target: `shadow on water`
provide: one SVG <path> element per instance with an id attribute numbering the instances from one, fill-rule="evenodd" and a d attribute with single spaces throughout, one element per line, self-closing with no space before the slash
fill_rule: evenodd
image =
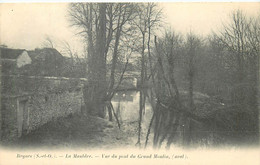
<path id="1" fill-rule="evenodd" d="M 139 118 L 139 98 L 140 92 L 136 91 L 127 91 L 125 92 L 120 92 L 116 93 L 112 100 L 112 103 L 114 107 L 116 112 L 120 114 L 120 116 L 117 116 L 120 118 L 120 122 L 125 123 L 127 123 L 138 122 Z M 146 103 L 146 107 L 144 113 L 143 126 L 148 125 L 152 115 L 152 111 L 151 107 L 149 103 Z"/>
<path id="2" fill-rule="evenodd" d="M 115 94 L 112 100 L 112 104 L 114 108 L 116 114 L 118 118 L 120 123 L 123 127 L 122 130 L 130 134 L 128 135 L 133 137 L 132 138 L 135 142 L 137 139 L 138 131 L 139 111 L 139 104 L 140 92 L 138 91 L 120 91 Z M 146 102 L 145 110 L 143 111 L 142 128 L 142 138 L 144 141 L 149 125 L 149 123 L 152 117 L 152 109 L 150 104 Z"/>

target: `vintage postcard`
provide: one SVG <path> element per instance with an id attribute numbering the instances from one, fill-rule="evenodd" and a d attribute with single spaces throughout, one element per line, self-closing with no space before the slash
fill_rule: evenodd
<path id="1" fill-rule="evenodd" d="M 0 154 L 0 165 L 47 164 L 166 164 L 192 164 L 204 165 L 215 164 L 258 165 L 260 161 L 259 152 L 259 97 L 260 15 L 260 2 L 165 2 L 161 1 L 145 2 L 122 1 L 116 2 L 81 1 L 75 2 L 0 3 L 0 43 L 1 69 Z"/>

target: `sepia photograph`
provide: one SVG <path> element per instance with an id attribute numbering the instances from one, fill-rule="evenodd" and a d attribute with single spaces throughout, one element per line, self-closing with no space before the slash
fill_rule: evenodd
<path id="1" fill-rule="evenodd" d="M 227 164 L 235 163 L 239 165 L 260 163 L 259 150 L 260 68 L 260 2 L 142 2 L 117 2 L 93 1 L 49 3 L 43 2 L 9 3 L 0 1 L 0 78 L 0 108 L 0 164 L 74 164 L 128 164 L 210 164 L 215 158 L 218 163 Z"/>

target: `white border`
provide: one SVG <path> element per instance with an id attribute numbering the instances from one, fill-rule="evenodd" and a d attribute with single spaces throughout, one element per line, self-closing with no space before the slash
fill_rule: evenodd
<path id="1" fill-rule="evenodd" d="M 71 0 L 0 0 L 0 3 L 57 3 L 62 2 L 60 3 L 69 2 L 260 2 L 260 0 L 247 0 L 249 1 L 243 0 L 73 0 L 75 1 Z"/>

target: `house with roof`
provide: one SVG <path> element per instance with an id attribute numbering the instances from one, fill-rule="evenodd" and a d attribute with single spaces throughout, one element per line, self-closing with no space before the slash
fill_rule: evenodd
<path id="1" fill-rule="evenodd" d="M 64 62 L 65 58 L 57 50 L 53 48 L 43 48 L 41 49 L 37 49 L 28 51 L 28 54 L 32 60 L 32 64 L 25 67 L 25 71 L 23 71 L 23 74 L 31 75 L 44 76 L 49 76 L 62 77 L 63 75 Z"/>
<path id="2" fill-rule="evenodd" d="M 64 78 L 64 64 L 65 66 L 64 57 L 55 49 L 49 48 L 37 49 L 28 51 L 23 49 L 0 48 L 2 73 L 1 76 L 1 99 L 0 122 L 0 140 L 7 141 L 11 141 L 23 136 L 50 121 L 74 113 L 78 113 L 81 111 L 82 97 L 82 92 L 81 87 L 85 80 L 74 78 Z"/>
<path id="3" fill-rule="evenodd" d="M 6 62 L 7 63 L 14 63 L 18 69 L 19 68 L 20 68 L 28 64 L 31 64 L 32 62 L 32 60 L 28 54 L 28 52 L 24 49 L 16 49 L 4 48 L 0 48 L 1 53 L 1 57 L 2 61 Z"/>

